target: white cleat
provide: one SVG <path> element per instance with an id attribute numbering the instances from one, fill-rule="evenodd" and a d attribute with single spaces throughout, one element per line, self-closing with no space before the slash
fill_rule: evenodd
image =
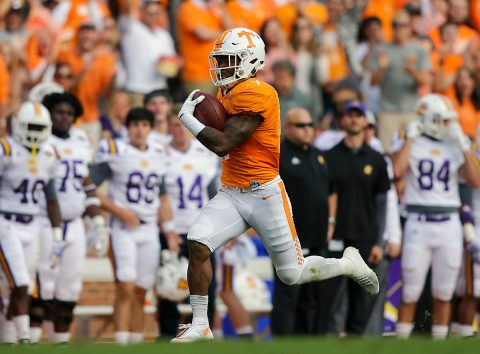
<path id="1" fill-rule="evenodd" d="M 215 339 L 209 326 L 196 325 L 190 324 L 183 324 L 178 326 L 180 331 L 175 338 L 171 340 L 171 343 L 190 343 L 200 341 L 209 341 Z"/>
<path id="2" fill-rule="evenodd" d="M 372 295 L 378 294 L 379 290 L 379 284 L 378 279 L 376 275 L 372 269 L 370 269 L 361 256 L 357 248 L 351 247 L 347 247 L 344 252 L 342 258 L 349 260 L 352 264 L 352 273 L 348 276 L 356 281 L 365 291 Z"/>

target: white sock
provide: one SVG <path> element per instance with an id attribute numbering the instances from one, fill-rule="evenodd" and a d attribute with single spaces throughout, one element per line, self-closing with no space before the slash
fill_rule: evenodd
<path id="1" fill-rule="evenodd" d="M 15 325 L 13 321 L 11 320 L 7 320 L 2 324 L 1 333 L 1 341 L 5 343 L 14 344 L 17 342 L 17 333 Z"/>
<path id="2" fill-rule="evenodd" d="M 55 332 L 54 335 L 54 343 L 68 343 L 70 339 L 70 332 Z"/>
<path id="3" fill-rule="evenodd" d="M 411 323 L 397 323 L 396 326 L 396 336 L 401 339 L 408 339 L 413 329 L 413 324 Z"/>
<path id="4" fill-rule="evenodd" d="M 204 325 L 209 326 L 208 315 L 207 316 L 208 304 L 208 295 L 204 296 L 200 295 L 190 295 L 190 303 L 192 307 L 192 311 L 193 315 L 192 324 L 195 325 Z"/>
<path id="5" fill-rule="evenodd" d="M 29 315 L 24 314 L 26 315 L 15 316 L 11 319 L 13 320 L 18 337 L 19 340 L 29 340 L 30 338 L 30 328 Z"/>
<path id="6" fill-rule="evenodd" d="M 142 343 L 144 338 L 144 337 L 143 333 L 129 332 L 129 342 L 132 343 Z"/>
<path id="7" fill-rule="evenodd" d="M 47 332 L 47 337 L 49 341 L 49 342 L 54 343 L 55 341 L 55 334 L 54 325 L 52 321 L 45 321 L 46 328 Z"/>
<path id="8" fill-rule="evenodd" d="M 473 326 L 471 325 L 466 325 L 458 324 L 457 331 L 456 333 L 461 337 L 470 337 L 474 336 Z"/>
<path id="9" fill-rule="evenodd" d="M 40 340 L 42 335 L 42 328 L 40 327 L 30 327 L 30 339 L 31 343 L 39 343 Z"/>
<path id="10" fill-rule="evenodd" d="M 351 263 L 348 261 L 343 259 L 329 258 L 324 258 L 320 256 L 310 256 L 305 258 L 306 264 L 303 270 L 299 280 L 296 284 L 301 284 L 310 282 L 315 281 L 319 281 L 335 277 L 341 275 L 348 275 L 351 273 L 350 266 Z"/>
<path id="11" fill-rule="evenodd" d="M 450 336 L 454 336 L 456 337 L 460 336 L 459 329 L 460 324 L 456 322 L 452 322 L 450 325 L 450 331 L 449 329 Z"/>
<path id="12" fill-rule="evenodd" d="M 253 333 L 253 329 L 252 325 L 245 325 L 247 326 L 243 326 L 237 329 L 235 329 L 236 334 L 239 335 L 252 335 Z"/>
<path id="13" fill-rule="evenodd" d="M 120 331 L 114 333 L 114 338 L 116 343 L 124 345 L 129 343 L 128 342 L 130 333 L 127 331 Z"/>
<path id="14" fill-rule="evenodd" d="M 216 329 L 213 329 L 212 332 L 215 338 L 216 339 L 223 338 L 224 336 L 223 330 L 220 328 Z"/>
<path id="15" fill-rule="evenodd" d="M 449 329 L 447 325 L 432 325 L 432 335 L 433 339 L 440 340 L 446 339 L 447 335 L 448 335 L 448 329 Z"/>

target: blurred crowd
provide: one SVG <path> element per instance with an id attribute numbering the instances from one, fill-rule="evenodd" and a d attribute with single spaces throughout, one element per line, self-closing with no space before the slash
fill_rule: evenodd
<path id="1" fill-rule="evenodd" d="M 154 113 L 154 137 L 165 142 L 170 140 L 168 118 L 176 103 L 181 103 L 193 88 L 215 94 L 217 89 L 210 79 L 208 57 L 216 38 L 227 28 L 246 27 L 258 32 L 266 44 L 266 66 L 257 76 L 273 85 L 279 94 L 282 125 L 295 124 L 314 124 L 315 146 L 322 150 L 329 150 L 345 136 L 336 133 L 348 102 L 361 101 L 363 105 L 352 107 L 368 117 L 369 133 L 368 142 L 375 138 L 376 150 L 389 153 L 394 135 L 416 119 L 415 105 L 419 98 L 428 93 L 441 93 L 452 101 L 464 133 L 473 141 L 480 141 L 480 0 L 168 0 L 3 0 L 0 4 L 0 137 L 8 132 L 8 119 L 26 99 L 40 100 L 46 92 L 71 92 L 83 105 L 83 114 L 75 124 L 85 131 L 94 144 L 104 137 L 121 138 L 126 137 L 125 118 L 131 107 L 143 106 Z M 321 314 L 325 319 L 313 333 L 342 332 L 381 334 L 384 293 L 378 303 L 369 299 L 370 317 L 358 312 L 352 316 L 362 317 L 360 328 L 352 328 L 325 307 Z M 345 290 L 349 285 L 332 283 L 326 288 L 314 290 L 326 296 L 335 296 L 338 286 Z M 328 301 L 332 308 L 345 312 L 347 299 L 342 295 Z M 299 108 L 312 119 L 308 122 L 292 119 L 286 113 Z M 400 239 L 391 242 L 385 253 L 393 258 L 400 256 Z M 366 253 L 379 265 L 382 260 L 382 255 Z M 330 240 L 334 232 L 324 229 L 325 236 Z M 279 329 L 276 334 L 293 334 Z M 387 279 L 385 274 L 381 281 L 385 287 Z M 373 319 L 373 307 L 379 316 Z"/>

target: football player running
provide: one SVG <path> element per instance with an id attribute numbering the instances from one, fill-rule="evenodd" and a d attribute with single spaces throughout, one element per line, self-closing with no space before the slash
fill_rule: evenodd
<path id="1" fill-rule="evenodd" d="M 48 217 L 50 221 L 55 245 L 64 243 L 60 226 L 60 213 L 55 184 L 56 171 L 58 164 L 56 151 L 47 141 L 51 133 L 51 121 L 48 109 L 36 102 L 25 102 L 21 106 L 17 114 L 12 121 L 12 137 L 0 139 L 0 264 L 7 278 L 11 291 L 7 314 L 7 322 L 3 327 L 5 342 L 15 343 L 17 337 L 20 343 L 30 342 L 29 319 L 29 289 L 33 289 L 32 277 L 35 273 L 37 244 L 41 229 L 38 216 L 42 209 L 40 203 L 41 193 L 45 194 Z"/>
<path id="2" fill-rule="evenodd" d="M 408 338 L 412 332 L 416 303 L 422 291 L 428 270 L 432 267 L 433 321 L 432 336 L 439 339 L 447 337 L 450 314 L 450 301 L 453 295 L 462 257 L 462 228 L 459 217 L 460 200 L 458 186 L 461 176 L 469 186 L 478 187 L 480 184 L 480 170 L 474 156 L 469 150 L 471 144 L 458 123 L 457 114 L 448 98 L 437 94 L 427 94 L 419 100 L 416 107 L 417 119 L 408 126 L 406 139 L 402 145 L 392 147 L 395 178 L 405 178 L 404 200 L 407 206 L 408 216 L 405 227 L 401 265 L 402 269 L 403 287 L 396 331 L 399 338 Z"/>
<path id="3" fill-rule="evenodd" d="M 82 217 L 85 212 L 90 219 L 96 238 L 93 242 L 96 247 L 97 255 L 102 256 L 106 254 L 108 243 L 108 232 L 104 219 L 100 214 L 100 202 L 96 195 L 96 187 L 90 179 L 88 167 L 92 160 L 93 150 L 86 134 L 82 131 L 71 127 L 77 117 L 81 116 L 83 111 L 81 104 L 76 97 L 68 93 L 53 93 L 45 96 L 42 102 L 49 111 L 52 119 L 52 135 L 48 141 L 55 149 L 60 159 L 55 182 L 62 220 L 62 241 L 54 244 L 51 227 L 45 217 L 39 219 L 42 230 L 40 240 L 40 261 L 38 266 L 37 287 L 30 304 L 31 341 L 36 343 L 40 340 L 43 318 L 53 321 L 53 330 L 48 330 L 49 340 L 56 343 L 68 342 L 70 337 L 70 326 L 73 319 L 73 311 L 82 289 L 82 273 L 86 252 L 86 234 Z M 55 267 L 51 267 L 50 256 L 53 244 L 57 257 Z"/>
<path id="4" fill-rule="evenodd" d="M 127 115 L 126 120 L 129 142 L 124 142 L 118 139 L 101 140 L 96 163 L 91 169 L 91 177 L 96 186 L 109 179 L 108 197 L 100 196 L 102 208 L 110 212 L 112 216 L 111 237 L 114 270 L 116 279 L 116 297 L 114 305 L 114 337 L 119 344 L 143 341 L 144 317 L 144 303 L 146 292 L 153 287 L 160 256 L 159 230 L 157 224 L 159 216 L 163 222 L 162 228 L 169 239 L 178 237 L 170 228 L 172 216 L 168 197 L 162 183 L 170 160 L 166 145 L 146 144 L 154 123 L 153 113 L 143 108 L 133 108 Z"/>
<path id="5" fill-rule="evenodd" d="M 253 227 L 261 238 L 281 280 L 290 285 L 322 280 L 341 275 L 352 277 L 367 291 L 372 294 L 378 293 L 378 280 L 375 274 L 365 263 L 356 249 L 346 248 L 342 259 L 328 259 L 318 256 L 304 258 L 294 224 L 289 201 L 284 185 L 278 174 L 280 147 L 280 115 L 278 95 L 273 87 L 255 77 L 257 71 L 265 66 L 265 45 L 258 34 L 246 28 L 235 28 L 223 32 L 216 40 L 209 58 L 211 79 L 219 89 L 217 96 L 224 106 L 229 117 L 222 132 L 207 126 L 196 119 L 193 114 L 196 105 L 203 100 L 204 96 L 193 99 L 196 90 L 192 92 L 185 102 L 179 114 L 181 121 L 204 146 L 223 158 L 222 185 L 219 192 L 203 209 L 188 234 L 190 260 L 188 274 L 190 297 L 193 313 L 192 324 L 184 326 L 173 342 L 180 343 L 213 339 L 207 316 L 208 289 L 212 276 L 210 256 L 213 251 Z"/>

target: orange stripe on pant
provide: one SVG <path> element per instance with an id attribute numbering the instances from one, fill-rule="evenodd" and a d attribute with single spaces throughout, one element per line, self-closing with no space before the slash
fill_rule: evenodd
<path id="1" fill-rule="evenodd" d="M 286 191 L 283 181 L 279 181 L 278 185 L 281 191 L 281 195 L 283 204 L 283 207 L 288 223 L 291 234 L 294 241 L 297 257 L 297 261 L 298 265 L 302 265 L 304 262 L 304 258 L 302 253 L 300 244 L 295 226 L 293 220 L 292 214 L 290 208 Z"/>
<path id="2" fill-rule="evenodd" d="M 3 252 L 3 250 L 0 245 L 0 265 L 6 275 L 9 285 L 11 289 L 15 289 L 16 287 L 15 282 L 8 263 L 6 258 Z"/>
<path id="3" fill-rule="evenodd" d="M 234 268 L 230 265 L 224 265 L 224 272 L 223 276 L 224 280 L 223 285 L 223 290 L 226 291 L 231 291 L 232 289 L 232 268 Z"/>

